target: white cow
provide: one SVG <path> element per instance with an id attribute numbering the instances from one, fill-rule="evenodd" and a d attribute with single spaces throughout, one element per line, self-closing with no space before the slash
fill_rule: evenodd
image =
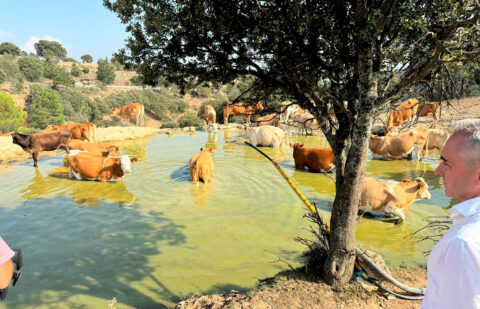
<path id="1" fill-rule="evenodd" d="M 280 146 L 283 142 L 285 137 L 285 132 L 281 129 L 277 127 L 271 126 L 263 126 L 259 127 L 253 127 L 247 129 L 246 136 L 250 139 L 250 143 L 255 146 L 259 145 L 263 146 L 267 146 L 276 148 Z"/>

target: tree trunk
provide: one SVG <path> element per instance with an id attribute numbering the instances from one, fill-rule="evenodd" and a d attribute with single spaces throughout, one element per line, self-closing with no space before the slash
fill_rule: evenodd
<path id="1" fill-rule="evenodd" d="M 336 157 L 336 185 L 337 191 L 333 206 L 330 224 L 331 224 L 330 245 L 328 256 L 324 265 L 323 274 L 324 280 L 331 285 L 344 284 L 348 282 L 352 275 L 354 263 L 355 233 L 358 219 L 358 209 L 365 167 L 367 161 L 369 137 L 373 121 L 371 113 L 363 113 L 358 116 L 356 124 L 353 127 L 351 138 L 350 148 L 345 147 L 342 151 L 344 155 L 335 153 Z"/>

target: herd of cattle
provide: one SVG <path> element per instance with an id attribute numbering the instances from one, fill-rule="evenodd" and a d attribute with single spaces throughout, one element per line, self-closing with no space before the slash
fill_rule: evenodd
<path id="1" fill-rule="evenodd" d="M 118 146 L 96 142 L 96 126 L 90 122 L 81 124 L 69 123 L 62 125 L 49 125 L 43 132 L 29 135 L 11 131 L 12 141 L 33 155 L 34 166 L 38 167 L 39 152 L 62 148 L 66 150 L 66 161 L 69 167 L 69 177 L 81 180 L 98 180 L 102 182 L 121 179 L 125 173 L 131 173 L 131 163 L 137 162 L 137 158 L 130 158 L 126 155 L 120 155 Z M 378 156 L 386 160 L 408 158 L 414 152 L 418 161 L 427 149 L 442 149 L 449 136 L 448 130 L 436 129 L 416 128 L 398 135 L 393 135 L 394 128 L 415 117 L 431 115 L 436 125 L 438 102 L 419 104 L 418 99 L 409 99 L 389 114 L 384 136 L 370 135 L 369 147 L 374 157 Z M 403 221 L 410 206 L 416 199 L 429 198 L 428 186 L 421 177 L 411 181 L 407 179 L 402 182 L 365 177 L 359 210 L 368 211 L 383 211 L 386 216 L 398 218 L 398 222 Z M 246 136 L 254 146 L 280 147 L 285 141 L 286 132 L 280 127 L 280 123 L 288 124 L 291 118 L 298 126 L 300 133 L 318 128 L 318 124 L 312 115 L 295 104 L 283 104 L 280 112 L 257 118 L 254 124 L 246 129 Z M 335 169 L 335 158 L 331 148 L 308 148 L 299 143 L 291 144 L 296 169 L 303 170 L 307 168 L 313 172 L 330 172 Z M 201 148 L 200 152 L 191 157 L 189 170 L 192 182 L 212 183 L 214 167 L 211 148 Z M 263 109 L 263 105 L 259 102 L 249 107 L 243 103 L 227 104 L 224 108 L 224 123 L 227 124 L 229 115 L 245 115 L 248 124 L 251 116 Z M 137 125 L 144 122 L 144 107 L 140 102 L 113 109 L 112 115 L 117 115 L 128 121 L 131 118 L 135 119 Z M 215 108 L 207 104 L 204 115 L 209 131 L 214 128 L 213 132 L 217 132 Z"/>

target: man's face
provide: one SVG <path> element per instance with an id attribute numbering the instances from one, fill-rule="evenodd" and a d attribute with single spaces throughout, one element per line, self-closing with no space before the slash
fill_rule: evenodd
<path id="1" fill-rule="evenodd" d="M 466 140 L 466 136 L 462 135 L 453 135 L 447 142 L 441 153 L 441 162 L 435 171 L 435 174 L 442 177 L 444 182 L 446 196 L 453 197 L 463 201 L 479 196 L 480 196 L 480 187 L 479 170 L 480 162 L 466 161 L 459 154 L 464 151 Z"/>

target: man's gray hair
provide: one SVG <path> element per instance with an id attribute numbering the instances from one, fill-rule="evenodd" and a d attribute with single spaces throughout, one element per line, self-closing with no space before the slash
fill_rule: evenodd
<path id="1" fill-rule="evenodd" d="M 480 119 L 465 119 L 452 122 L 451 127 L 452 131 L 452 135 L 457 135 L 459 134 L 467 136 L 466 143 L 467 147 L 459 154 L 465 159 L 470 160 L 480 160 Z"/>

